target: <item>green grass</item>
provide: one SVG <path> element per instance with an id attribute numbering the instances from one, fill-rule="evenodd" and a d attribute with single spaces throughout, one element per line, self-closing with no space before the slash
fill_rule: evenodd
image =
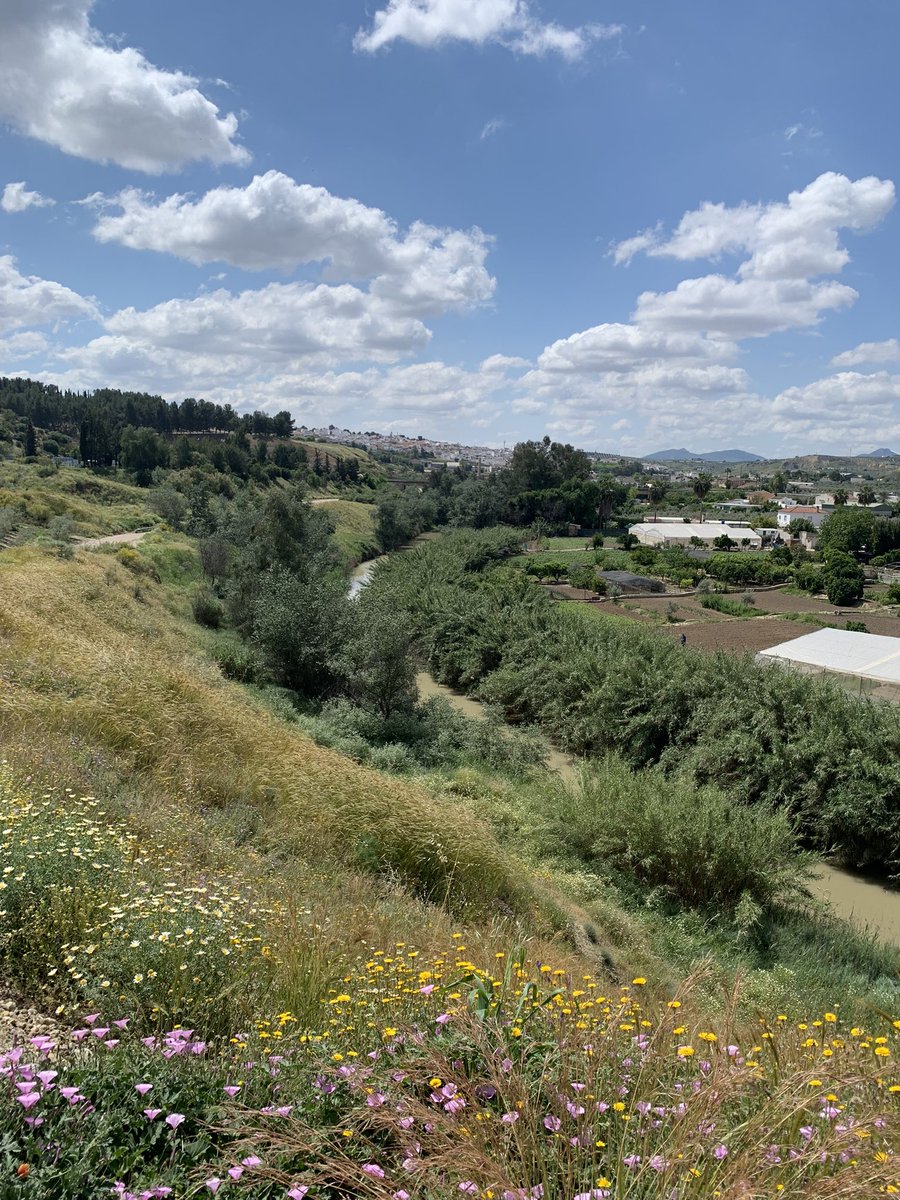
<path id="1" fill-rule="evenodd" d="M 69 468 L 52 469 L 41 465 L 6 461 L 0 463 L 0 507 L 12 507 L 20 524 L 43 528 L 52 517 L 69 516 L 76 524 L 75 532 L 83 536 L 97 536 L 130 531 L 155 522 L 159 519 L 149 506 L 149 496 L 146 490 L 94 475 L 87 471 Z"/>
<path id="2" fill-rule="evenodd" d="M 320 506 L 335 523 L 335 538 L 345 564 L 353 566 L 379 553 L 379 548 L 375 533 L 376 507 L 372 505 L 348 500 L 336 500 Z"/>

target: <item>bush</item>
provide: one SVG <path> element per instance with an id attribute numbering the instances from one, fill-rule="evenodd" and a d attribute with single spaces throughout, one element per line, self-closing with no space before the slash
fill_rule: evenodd
<path id="1" fill-rule="evenodd" d="M 852 620 L 848 620 L 845 625 L 845 629 L 848 631 L 867 633 L 868 629 L 865 623 L 861 621 Z"/>
<path id="2" fill-rule="evenodd" d="M 197 623 L 208 628 L 217 629 L 221 626 L 224 613 L 223 606 L 221 602 L 209 588 L 202 588 L 195 593 L 192 602 L 192 609 L 194 618 Z"/>
<path id="3" fill-rule="evenodd" d="M 591 866 L 600 862 L 613 872 L 622 871 L 645 884 L 662 889 L 683 904 L 732 913 L 745 896 L 763 908 L 802 894 L 813 858 L 798 851 L 796 831 L 789 817 L 764 805 L 751 808 L 731 801 L 715 787 L 699 787 L 654 771 L 633 772 L 618 758 L 606 758 L 596 765 L 583 769 L 576 784 L 563 788 L 554 818 L 557 835 Z"/>
<path id="4" fill-rule="evenodd" d="M 864 574 L 862 568 L 851 555 L 840 551 L 831 551 L 826 559 L 823 575 L 829 602 L 838 606 L 852 603 L 862 598 L 864 585 Z"/>
<path id="5" fill-rule="evenodd" d="M 900 583 L 894 583 L 889 585 L 882 597 L 883 604 L 900 604 Z"/>
<path id="6" fill-rule="evenodd" d="M 225 677 L 240 683 L 263 683 L 266 678 L 266 672 L 259 656 L 253 646 L 233 636 L 215 648 L 214 657 Z"/>
<path id="7" fill-rule="evenodd" d="M 795 585 L 802 590 L 811 594 L 817 594 L 825 591 L 825 581 L 822 569 L 809 563 L 805 563 L 796 568 L 794 576 Z"/>
<path id="8" fill-rule="evenodd" d="M 716 594 L 702 596 L 700 601 L 701 607 L 736 617 L 746 617 L 760 615 L 758 611 L 753 605 L 724 597 Z"/>

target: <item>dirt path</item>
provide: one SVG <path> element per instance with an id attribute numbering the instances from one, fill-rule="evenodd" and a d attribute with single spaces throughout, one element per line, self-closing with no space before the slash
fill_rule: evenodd
<path id="1" fill-rule="evenodd" d="M 134 545 L 140 543 L 149 530 L 137 531 L 105 536 L 97 538 L 80 539 L 76 544 L 76 549 L 93 549 L 107 545 Z"/>

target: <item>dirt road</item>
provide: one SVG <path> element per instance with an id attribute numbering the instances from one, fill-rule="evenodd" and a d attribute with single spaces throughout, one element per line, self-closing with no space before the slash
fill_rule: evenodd
<path id="1" fill-rule="evenodd" d="M 94 538 L 82 539 L 78 540 L 75 545 L 75 549 L 93 549 L 108 545 L 135 545 L 142 541 L 149 530 L 142 530 Z"/>

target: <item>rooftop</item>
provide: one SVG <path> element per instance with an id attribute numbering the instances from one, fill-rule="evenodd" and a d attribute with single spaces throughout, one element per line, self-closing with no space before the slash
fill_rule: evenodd
<path id="1" fill-rule="evenodd" d="M 757 660 L 791 662 L 817 667 L 824 670 L 892 683 L 900 683 L 900 638 L 835 629 L 822 629 L 759 652 Z"/>

